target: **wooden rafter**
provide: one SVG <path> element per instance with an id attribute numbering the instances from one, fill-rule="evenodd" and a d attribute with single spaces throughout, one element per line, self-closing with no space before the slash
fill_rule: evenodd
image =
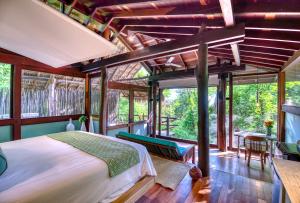
<path id="1" fill-rule="evenodd" d="M 185 52 L 197 49 L 197 47 L 201 39 L 205 43 L 207 43 L 209 47 L 211 46 L 215 47 L 224 45 L 225 44 L 231 43 L 243 40 L 244 34 L 244 25 L 239 25 L 234 27 L 222 29 L 205 31 L 205 32 L 197 34 L 192 37 L 183 38 L 179 41 L 174 42 L 174 41 L 167 42 L 132 52 L 119 55 L 93 63 L 83 67 L 81 71 L 87 72 L 96 70 L 100 67 L 107 67 L 107 68 L 115 66 L 126 63 L 130 63 L 152 59 L 161 57 L 166 56 L 173 55 L 182 51 Z"/>

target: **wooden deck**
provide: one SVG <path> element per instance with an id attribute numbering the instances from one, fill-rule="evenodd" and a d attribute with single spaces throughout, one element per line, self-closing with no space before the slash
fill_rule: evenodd
<path id="1" fill-rule="evenodd" d="M 278 199 L 279 190 L 277 179 L 273 180 L 273 170 L 270 168 L 268 162 L 265 171 L 261 171 L 260 166 L 260 162 L 258 160 L 251 160 L 251 167 L 248 169 L 242 153 L 241 159 L 238 159 L 235 152 L 220 152 L 217 150 L 210 150 L 210 161 L 211 175 L 209 179 L 205 179 L 195 182 L 192 181 L 188 174 L 186 176 L 175 191 L 164 188 L 157 184 L 150 189 L 147 193 L 138 200 L 138 203 L 162 203 L 166 202 L 170 203 L 197 202 L 247 202 L 251 203 L 258 202 L 272 202 L 272 199 Z M 272 190 L 276 190 L 274 197 L 272 197 Z"/>

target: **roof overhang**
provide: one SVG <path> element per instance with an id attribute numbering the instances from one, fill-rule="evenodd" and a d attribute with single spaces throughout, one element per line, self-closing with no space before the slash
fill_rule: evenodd
<path id="1" fill-rule="evenodd" d="M 51 66 L 54 67 L 60 67 L 72 64 L 113 54 L 116 50 L 115 45 L 63 14 L 37 0 L 22 1 L 16 0 L 0 0 L 0 47 L 22 55 Z"/>

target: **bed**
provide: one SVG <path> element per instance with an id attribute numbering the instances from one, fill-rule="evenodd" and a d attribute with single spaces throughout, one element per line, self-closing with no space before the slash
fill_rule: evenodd
<path id="1" fill-rule="evenodd" d="M 0 146 L 6 156 L 8 164 L 8 168 L 0 177 L 0 202 L 10 203 L 11 202 L 57 202 L 83 202 L 87 203 L 104 202 L 111 202 L 119 197 L 137 183 L 142 177 L 149 176 L 156 176 L 156 172 L 149 154 L 144 146 L 116 138 L 92 134 L 103 138 L 127 144 L 133 147 L 138 151 L 140 162 L 117 176 L 109 177 L 108 167 L 106 163 L 100 159 L 90 155 L 65 143 L 52 139 L 47 136 L 43 136 L 15 141 L 0 144 Z"/>

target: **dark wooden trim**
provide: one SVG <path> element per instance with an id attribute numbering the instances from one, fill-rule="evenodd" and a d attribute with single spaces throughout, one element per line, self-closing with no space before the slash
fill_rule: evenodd
<path id="1" fill-rule="evenodd" d="M 152 90 L 153 82 L 149 81 L 148 88 L 148 119 L 147 134 L 150 135 L 151 135 L 152 118 L 153 110 L 152 112 L 153 108 L 152 108 L 153 106 L 153 100 L 152 95 L 153 97 L 152 92 Z"/>
<path id="2" fill-rule="evenodd" d="M 157 121 L 157 95 L 158 83 L 156 82 L 154 82 L 152 88 L 153 101 L 152 114 L 152 131 L 151 135 L 154 137 L 156 137 L 156 133 Z"/>
<path id="3" fill-rule="evenodd" d="M 90 83 L 90 79 L 87 74 L 85 80 L 85 114 L 87 117 L 88 118 L 86 123 L 85 123 L 87 131 L 89 131 L 90 114 L 90 96 L 91 94 L 90 89 L 91 85 Z"/>
<path id="4" fill-rule="evenodd" d="M 198 53 L 199 63 L 196 69 L 195 74 L 197 83 L 198 103 L 198 138 L 197 136 L 198 144 L 198 166 L 201 170 L 204 177 L 209 176 L 209 131 L 208 126 L 209 126 L 208 103 L 208 60 L 208 46 L 202 42 L 200 42 Z"/>
<path id="5" fill-rule="evenodd" d="M 198 143 L 197 141 L 191 140 L 182 139 L 173 137 L 170 137 L 157 135 L 156 138 L 158 138 L 172 141 L 184 143 L 190 144 L 194 144 L 197 145 Z M 217 148 L 217 145 L 215 144 L 209 144 L 209 147 L 213 148 Z"/>
<path id="6" fill-rule="evenodd" d="M 300 108 L 299 106 L 295 106 L 289 105 L 284 104 L 282 107 L 282 111 L 286 113 L 288 113 L 296 115 L 300 115 Z"/>
<path id="7" fill-rule="evenodd" d="M 159 104 L 158 109 L 158 128 L 159 132 L 158 135 L 161 136 L 161 130 L 162 118 L 161 113 L 162 115 L 162 92 L 163 90 L 159 88 L 159 101 L 158 106 Z"/>
<path id="8" fill-rule="evenodd" d="M 14 123 L 14 119 L 2 119 L 4 120 L 0 120 L 0 126 L 7 126 L 15 124 Z"/>
<path id="9" fill-rule="evenodd" d="M 229 83 L 228 81 L 229 89 L 229 101 L 228 99 L 229 103 L 229 150 L 231 150 L 233 145 L 233 78 L 232 74 L 229 74 Z"/>
<path id="10" fill-rule="evenodd" d="M 133 133 L 134 131 L 134 92 L 133 90 L 129 90 L 129 113 L 128 117 L 129 115 L 128 121 L 129 119 L 129 130 L 128 128 L 129 133 Z"/>
<path id="11" fill-rule="evenodd" d="M 130 90 L 146 92 L 148 91 L 148 88 L 144 86 L 142 86 L 131 84 L 117 82 L 113 81 L 109 81 L 108 84 L 108 89 L 112 89 L 125 90 Z"/>
<path id="12" fill-rule="evenodd" d="M 215 47 L 222 44 L 230 39 L 231 44 L 236 39 L 243 40 L 245 33 L 244 25 L 238 25 L 236 26 L 222 29 L 210 30 L 197 34 L 193 36 L 182 37 L 180 40 L 167 42 L 143 48 L 144 49 L 134 51 L 127 53 L 118 55 L 89 64 L 83 67 L 82 70 L 84 72 L 89 72 L 99 70 L 99 67 L 108 67 L 108 68 L 120 65 L 137 62 L 144 61 L 155 58 L 160 57 L 171 55 L 179 52 L 183 50 L 187 51 L 196 50 L 201 40 L 207 44 L 214 44 Z"/>
<path id="13" fill-rule="evenodd" d="M 195 77 L 195 69 L 187 69 L 189 70 L 184 70 L 169 72 L 165 72 L 157 75 L 153 75 L 149 77 L 149 80 L 155 81 L 164 80 L 175 79 L 191 77 Z M 227 73 L 239 71 L 245 71 L 246 69 L 245 65 L 238 66 L 227 64 L 223 64 L 221 65 L 217 64 L 215 65 L 210 65 L 208 68 L 208 73 L 210 74 L 214 74 Z"/>
<path id="14" fill-rule="evenodd" d="M 21 96 L 22 70 L 20 65 L 15 65 L 13 68 L 13 79 L 12 77 L 13 83 L 12 89 L 13 95 L 13 102 L 12 100 L 13 106 L 10 108 L 13 108 L 13 112 L 12 117 L 14 119 L 13 134 L 12 138 L 15 140 L 21 139 Z"/>
<path id="15" fill-rule="evenodd" d="M 0 62 L 5 63 L 16 65 L 20 66 L 23 69 L 35 71 L 50 73 L 63 75 L 84 78 L 85 74 L 81 72 L 80 72 L 79 68 L 76 68 L 69 66 L 59 68 L 55 68 L 42 63 L 38 62 L 26 57 L 18 55 L 13 54 L 9 54 L 0 52 Z"/>
<path id="16" fill-rule="evenodd" d="M 107 73 L 106 68 L 103 68 L 101 72 L 101 84 L 100 101 L 100 107 L 99 124 L 99 133 L 103 135 L 106 135 L 107 129 L 107 85 L 108 87 L 107 80 Z"/>
<path id="17" fill-rule="evenodd" d="M 217 94 L 218 98 L 218 102 L 217 107 L 218 105 L 217 127 L 217 138 L 218 148 L 222 151 L 226 151 L 226 107 L 226 80 L 227 76 L 225 75 L 221 75 L 219 76 L 220 78 L 218 88 L 218 92 Z"/>
<path id="18" fill-rule="evenodd" d="M 278 110 L 277 108 L 278 117 L 277 124 L 278 122 L 277 129 L 277 134 L 278 140 L 284 142 L 285 140 L 285 113 L 283 110 L 283 106 L 285 102 L 285 72 L 280 72 L 278 75 Z"/>
<path id="19" fill-rule="evenodd" d="M 21 119 L 21 125 L 31 125 L 45 123 L 51 123 L 56 122 L 67 121 L 71 118 L 73 120 L 78 120 L 79 118 L 82 114 L 78 114 L 80 115 L 76 115 L 58 116 L 45 117 L 33 118 L 25 118 Z"/>

